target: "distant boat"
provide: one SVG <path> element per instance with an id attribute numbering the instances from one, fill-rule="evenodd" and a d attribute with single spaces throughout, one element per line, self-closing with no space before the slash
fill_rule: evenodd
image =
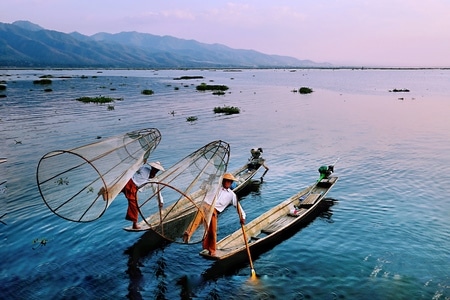
<path id="1" fill-rule="evenodd" d="M 264 176 L 269 169 L 265 164 L 265 159 L 261 158 L 261 153 L 263 152 L 262 148 L 254 148 L 250 151 L 252 155 L 248 162 L 238 169 L 232 172 L 231 172 L 237 180 L 232 186 L 232 190 L 237 194 L 238 194 L 247 187 L 254 177 L 258 172 L 261 168 L 265 168 L 265 172 L 263 174 L 260 179 L 262 181 Z"/>

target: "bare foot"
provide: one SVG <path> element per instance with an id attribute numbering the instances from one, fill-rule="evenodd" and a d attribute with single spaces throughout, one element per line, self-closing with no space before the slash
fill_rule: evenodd
<path id="1" fill-rule="evenodd" d="M 135 229 L 139 229 L 142 228 L 138 225 L 137 224 L 137 223 L 133 223 L 133 224 L 132 228 Z"/>
<path id="2" fill-rule="evenodd" d="M 188 243 L 190 238 L 187 232 L 186 231 L 183 235 L 183 241 L 184 243 Z"/>

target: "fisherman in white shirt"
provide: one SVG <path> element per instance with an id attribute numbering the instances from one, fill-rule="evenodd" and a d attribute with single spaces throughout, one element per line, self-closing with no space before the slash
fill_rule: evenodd
<path id="1" fill-rule="evenodd" d="M 230 188 L 233 181 L 237 179 L 230 173 L 226 173 L 223 177 L 222 186 L 218 194 L 218 196 L 215 202 L 215 208 L 213 212 L 206 236 L 205 237 L 202 244 L 204 249 L 208 250 L 210 255 L 214 256 L 216 251 L 217 229 L 217 218 L 220 213 L 231 204 L 236 207 L 241 211 L 241 216 L 240 220 L 241 224 L 245 223 L 246 214 L 238 202 L 236 194 Z M 210 209 L 213 199 L 206 199 L 201 208 L 204 210 L 204 214 L 198 212 L 196 217 L 184 234 L 183 239 L 185 243 L 189 242 L 190 237 L 195 231 L 201 222 L 204 222 L 203 217 Z"/>

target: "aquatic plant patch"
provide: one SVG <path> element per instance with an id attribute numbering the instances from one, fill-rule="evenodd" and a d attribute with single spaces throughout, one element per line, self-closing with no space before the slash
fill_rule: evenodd
<path id="1" fill-rule="evenodd" d="M 33 81 L 33 84 L 37 84 L 46 85 L 50 84 L 53 82 L 49 79 L 45 78 L 44 79 L 36 80 Z"/>
<path id="2" fill-rule="evenodd" d="M 101 104 L 114 102 L 116 100 L 122 100 L 122 98 L 116 98 L 116 99 L 109 97 L 104 96 L 92 97 L 88 97 L 84 96 L 86 97 L 80 97 L 75 100 L 85 103 L 96 103 Z"/>
<path id="3" fill-rule="evenodd" d="M 199 84 L 201 85 L 196 86 L 196 90 L 201 91 L 205 91 L 209 90 L 214 91 L 225 91 L 229 89 L 227 86 L 223 85 L 209 85 L 205 83 Z"/>
<path id="4" fill-rule="evenodd" d="M 302 87 L 299 89 L 299 93 L 302 94 L 308 94 L 313 92 L 313 90 L 311 88 L 307 87 Z"/>
<path id="5" fill-rule="evenodd" d="M 140 92 L 144 95 L 153 95 L 154 93 L 154 91 L 150 89 L 145 89 Z"/>
<path id="6" fill-rule="evenodd" d="M 234 114 L 238 114 L 240 113 L 240 109 L 238 107 L 230 106 L 224 106 L 222 107 L 214 107 L 213 111 L 215 112 L 213 113 L 222 113 L 228 115 Z"/>

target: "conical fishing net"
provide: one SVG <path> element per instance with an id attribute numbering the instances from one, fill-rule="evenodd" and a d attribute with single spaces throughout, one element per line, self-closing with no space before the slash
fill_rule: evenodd
<path id="1" fill-rule="evenodd" d="M 98 219 L 104 212 L 142 163 L 157 146 L 161 139 L 161 134 L 156 128 L 149 128 L 135 131 L 109 138 L 90 144 L 69 150 L 55 150 L 44 155 L 39 162 L 36 175 L 38 187 L 43 200 L 52 212 L 65 219 L 77 222 L 86 222 Z"/>
<path id="2" fill-rule="evenodd" d="M 195 243 L 201 241 L 209 224 L 213 212 L 215 199 L 221 186 L 221 179 L 226 170 L 229 158 L 229 144 L 219 140 L 208 144 L 189 155 L 150 181 L 155 183 L 149 183 L 142 187 L 138 194 L 141 217 L 145 220 L 141 222 L 146 228 L 153 230 L 169 240 L 181 242 L 181 238 L 196 216 L 200 213 L 202 221 L 191 237 L 189 243 Z M 210 200 L 211 206 L 203 206 L 206 199 Z M 163 199 L 163 207 L 159 207 L 161 195 Z"/>

